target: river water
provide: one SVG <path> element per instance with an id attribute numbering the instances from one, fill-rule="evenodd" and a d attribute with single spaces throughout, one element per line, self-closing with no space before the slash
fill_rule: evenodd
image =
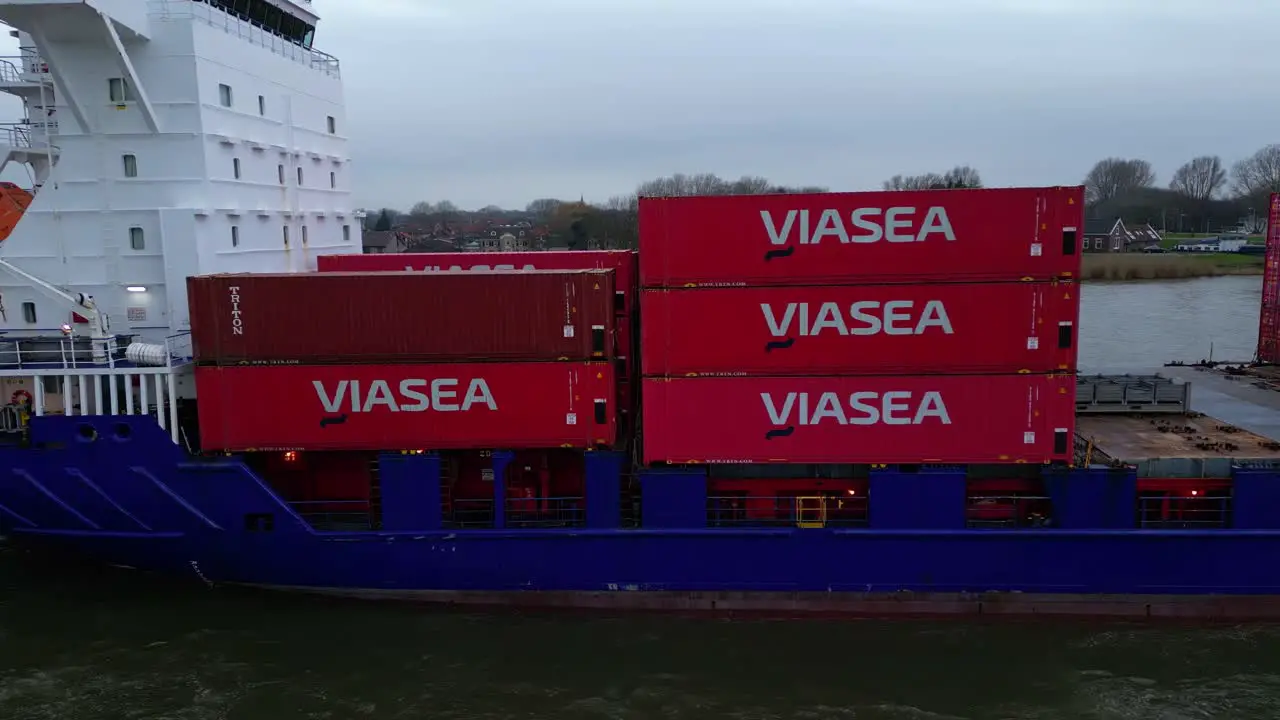
<path id="1" fill-rule="evenodd" d="M 353 603 L 183 585 L 117 572 L 35 567 L 0 549 L 0 720 L 190 719 L 237 718 L 252 720 L 393 718 L 470 719 L 820 719 L 897 720 L 997 719 L 1274 720 L 1280 712 L 1280 626 L 1146 626 L 1111 622 L 729 621 L 647 617 L 609 618 L 579 615 L 467 614 L 403 606 Z M 1081 362 L 1086 371 L 1150 372 L 1167 360 L 1204 358 L 1241 359 L 1251 357 L 1256 339 L 1260 278 L 1232 277 L 1180 281 L 1089 285 L 1083 290 Z"/>

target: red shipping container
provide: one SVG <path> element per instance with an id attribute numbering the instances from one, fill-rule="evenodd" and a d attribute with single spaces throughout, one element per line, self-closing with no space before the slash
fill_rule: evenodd
<path id="1" fill-rule="evenodd" d="M 566 251 L 425 253 L 324 255 L 318 257 L 318 271 L 323 272 L 345 271 L 355 272 L 413 271 L 432 272 L 559 270 L 615 270 L 616 308 L 620 314 L 630 314 L 637 285 L 638 263 L 636 251 L 626 250 Z"/>
<path id="2" fill-rule="evenodd" d="M 1259 362 L 1275 364 L 1280 363 L 1280 193 L 1273 193 L 1270 199 L 1267 234 L 1266 239 L 1259 329 L 1256 355 Z"/>
<path id="3" fill-rule="evenodd" d="M 735 375 L 892 374 L 988 372 L 995 373 L 1070 371 L 1076 367 L 1079 288 L 1075 282 L 896 285 L 666 289 L 641 291 L 642 370 L 645 375 Z"/>
<path id="4" fill-rule="evenodd" d="M 1079 276 L 1083 219 L 1083 187 L 980 189 L 741 196 L 641 198 L 639 209 L 642 287 L 785 285 L 946 280 L 998 280 L 1072 278 Z"/>
<path id="5" fill-rule="evenodd" d="M 784 463 L 1037 463 L 1070 459 L 1073 447 L 1075 380 L 1073 375 L 972 375 L 730 378 L 720 377 L 644 379 L 643 456 L 645 462 Z"/>
<path id="6" fill-rule="evenodd" d="M 405 361 L 607 359 L 614 355 L 613 275 L 607 271 L 543 271 L 527 273 L 502 272 L 435 275 L 408 272 L 380 273 L 242 274 L 189 277 L 188 293 L 195 360 L 202 364 L 352 363 Z"/>
<path id="7" fill-rule="evenodd" d="M 209 450 L 366 450 L 507 449 L 612 446 L 616 438 L 615 382 L 610 362 L 531 362 L 527 363 L 464 363 L 425 365 L 345 365 L 196 367 L 196 384 L 202 448 Z"/>

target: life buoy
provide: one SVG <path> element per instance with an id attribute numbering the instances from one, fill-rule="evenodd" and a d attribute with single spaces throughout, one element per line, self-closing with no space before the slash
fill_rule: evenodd
<path id="1" fill-rule="evenodd" d="M 18 405 L 28 404 L 32 402 L 32 396 L 30 392 L 21 389 L 14 392 L 11 397 L 11 404 Z"/>

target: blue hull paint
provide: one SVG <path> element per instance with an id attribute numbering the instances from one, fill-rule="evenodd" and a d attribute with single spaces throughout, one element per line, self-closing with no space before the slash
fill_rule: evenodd
<path id="1" fill-rule="evenodd" d="M 1280 604 L 1280 547 L 1280 477 L 1273 471 L 1236 469 L 1234 529 L 1154 531 L 1133 529 L 1133 471 L 1071 470 L 1056 487 L 1055 504 L 1066 529 L 965 530 L 954 490 L 964 472 L 892 474 L 872 480 L 872 529 L 708 529 L 691 526 L 705 522 L 705 484 L 691 471 L 650 472 L 642 476 L 645 529 L 618 529 L 618 457 L 602 452 L 588 462 L 586 530 L 448 530 L 440 528 L 438 459 L 428 455 L 384 455 L 381 470 L 385 532 L 318 533 L 239 462 L 191 463 L 148 418 L 38 418 L 32 425 L 32 442 L 62 444 L 50 449 L 0 448 L 0 530 L 29 545 L 60 548 L 97 560 L 214 582 L 399 594 L 439 599 L 517 604 L 542 596 L 551 604 L 575 604 L 572 594 L 582 594 L 582 605 L 669 607 L 671 598 L 697 594 L 749 604 L 751 595 L 787 599 L 757 603 L 758 609 L 852 611 L 906 593 L 923 602 L 920 611 L 946 611 L 971 593 L 1024 593 L 1084 604 L 1174 602 L 1181 596 L 1250 596 L 1255 608 Z M 87 422 L 98 431 L 91 441 L 80 431 Z M 115 437 L 121 424 L 127 425 L 128 437 Z M 937 503 L 917 501 L 928 492 Z"/>

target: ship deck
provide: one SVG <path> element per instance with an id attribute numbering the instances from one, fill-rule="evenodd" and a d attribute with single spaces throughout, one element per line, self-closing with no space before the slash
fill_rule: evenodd
<path id="1" fill-rule="evenodd" d="M 1209 415 L 1191 413 L 1187 414 L 1133 415 L 1081 415 L 1077 421 L 1077 431 L 1083 437 L 1094 442 L 1097 449 L 1114 458 L 1128 462 L 1167 458 L 1210 459 L 1227 457 L 1250 460 L 1280 460 L 1280 443 Z"/>
<path id="2" fill-rule="evenodd" d="M 1112 459 L 1138 466 L 1140 477 L 1229 477 L 1231 465 L 1243 462 L 1280 463 L 1280 393 L 1248 382 L 1187 368 L 1162 368 L 1159 374 L 1191 383 L 1190 402 L 1192 412 L 1185 414 L 1150 414 L 1078 415 L 1077 436 L 1094 444 L 1092 462 L 1106 462 Z"/>

